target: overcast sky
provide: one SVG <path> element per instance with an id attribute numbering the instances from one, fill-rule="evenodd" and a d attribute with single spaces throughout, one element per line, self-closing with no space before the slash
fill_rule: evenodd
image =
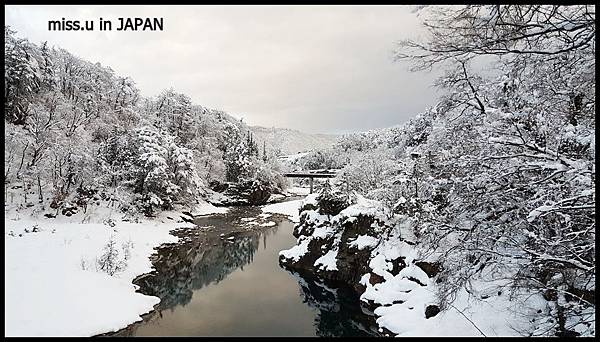
<path id="1" fill-rule="evenodd" d="M 132 77 L 144 96 L 153 96 L 169 86 L 188 95 L 198 104 L 226 111 L 252 125 L 293 128 L 310 133 L 340 133 L 386 127 L 403 123 L 436 101 L 436 90 L 430 86 L 437 74 L 431 73 L 409 73 L 407 64 L 394 62 L 391 56 L 396 41 L 405 38 L 418 38 L 422 31 L 417 17 L 409 6 L 5 6 L 5 22 L 21 35 L 36 43 L 47 40 L 52 45 L 60 46 L 85 59 L 111 66 L 118 74 Z M 97 21 L 100 17 L 113 21 L 113 31 L 48 31 L 48 20 L 63 19 Z M 119 17 L 164 17 L 163 32 L 124 32 L 115 30 Z"/>

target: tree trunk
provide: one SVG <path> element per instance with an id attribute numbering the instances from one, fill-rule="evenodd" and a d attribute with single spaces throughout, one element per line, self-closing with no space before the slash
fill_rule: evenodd
<path id="1" fill-rule="evenodd" d="M 37 176 L 38 191 L 39 195 L 39 203 L 43 203 L 43 196 L 41 184 L 41 180 L 39 174 Z"/>

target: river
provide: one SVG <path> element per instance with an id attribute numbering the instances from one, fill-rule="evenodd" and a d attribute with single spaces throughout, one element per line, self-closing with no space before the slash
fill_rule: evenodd
<path id="1" fill-rule="evenodd" d="M 160 297 L 162 301 L 144 319 L 110 335 L 115 336 L 377 336 L 378 332 L 372 316 L 363 311 L 355 294 L 349 290 L 324 284 L 315 280 L 305 279 L 280 267 L 278 260 L 279 251 L 290 248 L 296 241 L 292 234 L 293 224 L 283 216 L 262 214 L 260 207 L 233 207 L 228 213 L 195 218 L 196 229 L 178 229 L 173 233 L 181 238 L 177 244 L 164 244 L 151 259 L 156 270 L 133 281 L 140 287 L 139 292 Z"/>

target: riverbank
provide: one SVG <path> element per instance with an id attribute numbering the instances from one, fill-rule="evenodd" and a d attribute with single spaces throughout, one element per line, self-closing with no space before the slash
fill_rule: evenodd
<path id="1" fill-rule="evenodd" d="M 93 206 L 85 213 L 49 218 L 43 216 L 32 207 L 20 210 L 5 207 L 5 336 L 89 336 L 120 329 L 133 322 L 140 320 L 140 316 L 152 310 L 159 298 L 138 293 L 132 281 L 137 276 L 151 271 L 153 267 L 149 257 L 160 244 L 178 242 L 178 238 L 170 233 L 173 229 L 195 227 L 192 223 L 182 221 L 181 212 L 164 212 L 154 219 L 142 219 L 135 222 L 121 221 L 122 214 L 105 206 Z M 203 215 L 226 212 L 226 208 L 217 208 L 205 203 L 192 209 L 194 215 Z"/>
<path id="2" fill-rule="evenodd" d="M 182 243 L 187 235 L 174 233 L 173 230 L 194 228 L 193 218 L 227 213 L 229 209 L 202 202 L 194 207 L 179 211 L 162 212 L 156 218 L 125 218 L 122 213 L 103 205 L 91 205 L 85 213 L 79 212 L 69 216 L 45 217 L 39 207 L 24 208 L 16 206 L 5 206 L 5 336 L 92 336 L 122 329 L 153 311 L 160 300 L 158 296 L 145 295 L 138 292 L 139 286 L 133 284 L 133 280 L 154 270 L 150 257 L 155 253 L 158 247 L 166 244 Z M 247 219 L 240 222 L 243 229 L 272 227 L 275 223 L 265 219 L 271 214 L 262 214 L 262 220 Z M 308 190 L 292 187 L 282 197 L 272 199 L 280 202 L 291 196 L 302 196 Z M 113 260 L 106 264 L 106 257 Z M 289 202 L 271 204 L 284 205 Z M 113 251 L 107 254 L 107 248 Z"/>
<path id="3" fill-rule="evenodd" d="M 396 336 L 520 336 L 541 332 L 551 322 L 551 306 L 541 293 L 510 288 L 507 279 L 515 277 L 510 268 L 494 268 L 495 273 L 484 270 L 472 281 L 470 289 L 458 291 L 455 299 L 444 307 L 439 296 L 443 280 L 438 276 L 445 265 L 439 263 L 431 253 L 424 254 L 410 220 L 398 215 L 391 215 L 380 202 L 369 200 L 357 194 L 346 198 L 346 194 L 331 192 L 309 195 L 300 203 L 301 213 L 296 209 L 287 213 L 301 218 L 294 228 L 294 234 L 298 239 L 296 245 L 280 252 L 280 261 L 283 266 L 304 276 L 311 276 L 325 281 L 345 283 L 354 290 L 363 304 L 377 316 L 376 322 L 380 329 Z"/>

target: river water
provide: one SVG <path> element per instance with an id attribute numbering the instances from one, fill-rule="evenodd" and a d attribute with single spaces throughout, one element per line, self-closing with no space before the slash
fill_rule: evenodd
<path id="1" fill-rule="evenodd" d="M 156 270 L 135 280 L 142 293 L 161 297 L 161 303 L 141 321 L 111 335 L 115 336 L 372 336 L 378 334 L 373 318 L 361 309 L 356 295 L 349 290 L 324 284 L 314 280 L 305 279 L 280 267 L 278 260 L 279 251 L 290 248 L 296 241 L 292 234 L 293 223 L 281 216 L 263 217 L 259 207 L 235 207 L 225 214 L 207 216 L 195 219 L 198 228 L 179 230 L 174 233 L 182 238 L 179 243 L 162 245 L 153 257 L 153 263 Z"/>

